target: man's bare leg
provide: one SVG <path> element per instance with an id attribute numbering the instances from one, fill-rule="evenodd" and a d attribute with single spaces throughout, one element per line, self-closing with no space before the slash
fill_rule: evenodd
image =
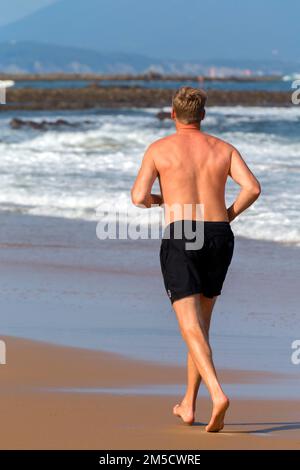
<path id="1" fill-rule="evenodd" d="M 173 414 L 181 418 L 185 424 L 192 425 L 195 419 L 196 400 L 198 391 L 201 381 L 201 377 L 190 353 L 187 353 L 187 388 L 186 393 L 180 404 L 176 404 L 173 408 Z"/>
<path id="2" fill-rule="evenodd" d="M 227 397 L 224 393 L 218 380 L 212 358 L 212 352 L 208 341 L 208 337 L 204 325 L 204 321 L 202 319 L 200 299 L 199 295 L 192 295 L 176 301 L 172 304 L 176 313 L 181 333 L 187 345 L 190 354 L 198 371 L 209 391 L 213 404 L 212 416 L 210 422 L 206 427 L 206 431 L 211 432 L 218 432 L 224 427 L 224 419 L 225 413 L 229 405 L 229 401 Z"/>
<path id="3" fill-rule="evenodd" d="M 193 424 L 195 417 L 196 401 L 199 388 L 201 381 L 201 377 L 192 357 L 188 351 L 187 358 L 187 389 L 185 395 L 180 404 L 176 404 L 173 409 L 174 415 L 181 417 L 185 424 Z M 200 300 L 201 315 L 198 322 L 202 322 L 208 341 L 209 335 L 209 331 L 212 312 L 217 298 L 217 296 L 212 299 L 204 296 L 203 294 L 199 294 Z"/>

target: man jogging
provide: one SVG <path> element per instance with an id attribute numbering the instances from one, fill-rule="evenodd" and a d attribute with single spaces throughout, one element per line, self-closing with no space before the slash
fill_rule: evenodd
<path id="1" fill-rule="evenodd" d="M 206 384 L 212 400 L 212 416 L 206 428 L 207 432 L 218 432 L 223 428 L 225 413 L 229 406 L 229 401 L 218 380 L 209 343 L 209 329 L 212 312 L 215 302 L 220 293 L 232 258 L 234 246 L 234 235 L 229 224 L 256 200 L 260 193 L 260 184 L 248 167 L 238 151 L 230 144 L 201 131 L 201 122 L 205 116 L 206 93 L 202 90 L 183 86 L 173 96 L 171 116 L 175 123 L 176 132 L 151 144 L 146 151 L 138 175 L 131 191 L 132 200 L 135 205 L 149 208 L 153 205 L 164 205 L 166 226 L 160 249 L 160 261 L 165 287 L 177 317 L 181 333 L 188 347 L 187 370 L 187 390 L 181 403 L 174 406 L 173 413 L 189 424 L 194 423 L 196 399 L 201 379 Z M 241 187 L 240 191 L 234 203 L 227 209 L 225 203 L 225 186 L 228 175 Z M 202 233 L 201 246 L 193 245 L 191 237 L 187 235 L 186 224 L 194 234 Z M 151 189 L 158 176 L 162 195 L 151 194 Z"/>

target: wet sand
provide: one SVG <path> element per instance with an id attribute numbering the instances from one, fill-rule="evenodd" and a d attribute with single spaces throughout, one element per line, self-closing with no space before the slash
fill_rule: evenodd
<path id="1" fill-rule="evenodd" d="M 96 222 L 2 213 L 0 217 L 1 339 L 5 339 L 7 347 L 7 365 L 0 365 L 0 414 L 1 418 L 0 443 L 1 449 L 89 449 L 259 449 L 300 448 L 299 368 L 291 363 L 291 341 L 297 338 L 299 330 L 298 300 L 295 294 L 299 277 L 298 248 L 264 241 L 236 237 L 236 251 L 221 298 L 216 305 L 211 332 L 215 361 L 225 390 L 232 400 L 224 432 L 218 435 L 209 435 L 203 430 L 210 417 L 210 404 L 201 386 L 195 426 L 185 427 L 172 413 L 172 406 L 179 401 L 184 390 L 186 349 L 179 332 L 177 322 L 163 288 L 158 258 L 159 240 L 98 240 L 96 236 Z"/>
<path id="2" fill-rule="evenodd" d="M 65 345 L 117 352 L 128 357 L 181 365 L 185 365 L 186 349 L 178 329 L 177 321 L 163 286 L 159 263 L 159 240 L 98 240 L 96 234 L 97 222 L 1 213 L 0 218 L 0 264 L 1 290 L 0 302 L 1 320 L 1 334 Z M 225 368 L 292 374 L 299 379 L 299 368 L 291 363 L 291 344 L 298 336 L 300 329 L 297 294 L 299 274 L 299 248 L 281 245 L 270 242 L 236 237 L 235 251 L 221 297 L 216 303 L 211 329 L 211 338 L 217 368 Z M 296 392 L 285 381 L 279 384 L 284 388 L 270 386 L 260 397 L 291 398 L 296 397 Z M 238 396 L 243 394 L 241 385 L 238 390 Z M 248 387 L 244 387 L 248 397 Z"/>
<path id="3" fill-rule="evenodd" d="M 0 411 L 1 415 L 0 444 L 1 449 L 279 449 L 297 449 L 300 445 L 300 413 L 298 404 L 294 401 L 274 400 L 233 400 L 224 430 L 218 434 L 207 434 L 204 429 L 210 414 L 210 402 L 205 398 L 199 398 L 195 425 L 187 426 L 171 414 L 172 406 L 181 398 L 171 395 L 123 395 L 124 386 L 179 383 L 184 382 L 185 372 L 183 367 L 161 365 L 145 361 L 136 361 L 111 353 L 55 346 L 44 343 L 3 336 L 7 347 L 7 365 L 0 365 L 1 389 Z M 233 383 L 242 380 L 244 375 L 250 381 L 268 380 L 268 375 L 256 374 L 242 374 L 228 370 L 220 373 L 223 382 Z M 118 393 L 71 393 L 70 387 L 118 387 Z"/>

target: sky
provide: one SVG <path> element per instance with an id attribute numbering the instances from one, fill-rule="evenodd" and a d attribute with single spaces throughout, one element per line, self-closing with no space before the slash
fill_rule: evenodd
<path id="1" fill-rule="evenodd" d="M 51 42 L 60 45 L 82 47 L 109 52 L 135 53 L 163 59 L 217 59 L 221 58 L 265 60 L 274 59 L 300 61 L 300 43 L 298 39 L 300 8 L 300 0 L 221 0 L 40 0 L 0 0 L 0 41 L 29 40 L 40 42 Z M 34 18 L 28 17 L 20 23 L 1 28 L 5 24 L 18 20 L 35 12 Z M 41 10 L 52 4 L 50 9 Z"/>
<path id="2" fill-rule="evenodd" d="M 19 19 L 27 15 L 28 14 L 32 13 L 38 9 L 53 3 L 58 0 L 1 0 L 0 19 L 0 26 Z"/>

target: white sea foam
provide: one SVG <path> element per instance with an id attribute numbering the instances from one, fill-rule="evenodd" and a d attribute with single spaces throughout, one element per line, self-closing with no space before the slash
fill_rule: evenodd
<path id="1" fill-rule="evenodd" d="M 0 204 L 1 209 L 33 214 L 53 215 L 97 220 L 96 208 L 112 203 L 122 212 L 129 208 L 135 214 L 135 209 L 130 204 L 130 190 L 145 150 L 151 142 L 174 131 L 172 122 L 168 120 L 161 122 L 156 118 L 157 108 L 145 109 L 123 110 L 82 115 L 72 113 L 49 115 L 46 120 L 62 118 L 78 124 L 85 119 L 91 121 L 77 128 L 52 129 L 44 132 L 25 129 L 13 130 L 9 128 L 9 119 L 2 115 L 0 121 L 1 183 Z M 204 130 L 233 143 L 241 152 L 250 167 L 262 183 L 262 194 L 259 200 L 241 217 L 232 224 L 236 235 L 300 244 L 300 140 L 299 136 L 300 122 L 300 107 L 272 108 L 219 107 L 209 108 Z M 237 193 L 238 188 L 229 180 L 227 200 L 229 205 Z M 40 120 L 46 118 L 35 113 L 30 119 Z"/>

